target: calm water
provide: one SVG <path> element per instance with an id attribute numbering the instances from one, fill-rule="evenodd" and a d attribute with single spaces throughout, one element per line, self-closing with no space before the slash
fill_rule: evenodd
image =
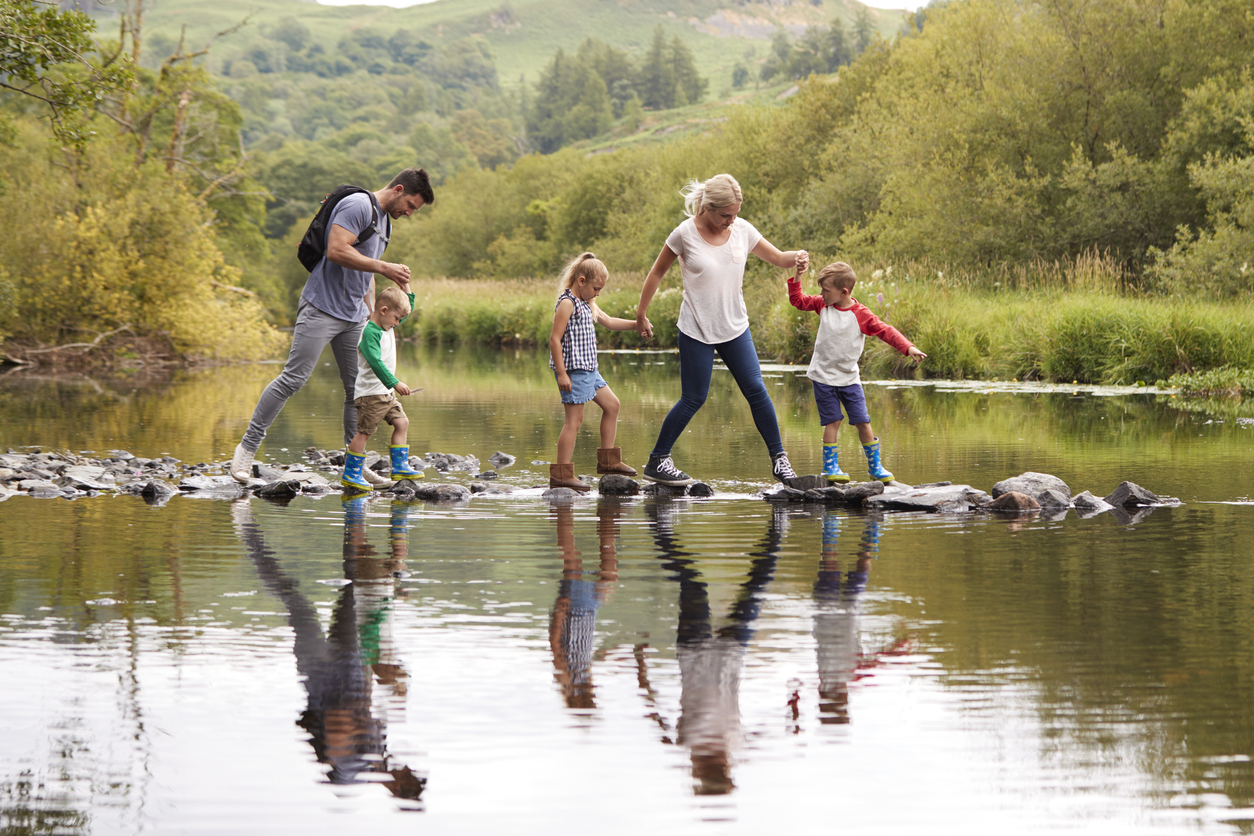
<path id="1" fill-rule="evenodd" d="M 592 833 L 1254 833 L 1254 425 L 1183 410 L 1169 396 L 983 386 L 868 385 L 869 405 L 889 469 L 910 484 L 947 479 L 980 487 L 1027 470 L 1050 472 L 1101 497 L 1125 478 L 1184 501 L 1125 526 L 1112 516 L 1006 519 L 773 508 L 753 495 L 769 485 L 766 454 L 725 371 L 676 452 L 676 464 L 713 485 L 717 496 L 703 500 L 597 499 L 552 506 L 539 496 L 561 422 L 552 378 L 538 354 L 408 349 L 399 377 L 425 392 L 407 401 L 413 451 L 518 456 L 500 481 L 516 493 L 451 505 L 300 497 L 288 504 L 177 498 L 158 508 L 131 497 L 0 501 L 0 834 L 263 833 L 536 833 L 576 829 Z M 184 374 L 162 385 L 6 378 L 0 385 L 0 447 L 169 453 L 189 463 L 226 459 L 274 365 Z M 671 354 L 605 356 L 603 372 L 624 403 L 619 436 L 627 460 L 640 466 L 679 387 Z M 283 462 L 338 441 L 336 375 L 326 367 L 281 415 L 262 452 Z M 799 471 L 817 470 L 821 445 L 808 383 L 796 368 L 768 370 L 789 451 Z M 594 420 L 576 447 L 577 471 L 594 470 Z M 854 433 L 846 431 L 841 462 L 858 476 Z"/>

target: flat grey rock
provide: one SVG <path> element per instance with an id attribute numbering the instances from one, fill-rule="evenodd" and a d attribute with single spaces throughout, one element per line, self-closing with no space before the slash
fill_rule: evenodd
<path id="1" fill-rule="evenodd" d="M 492 453 L 488 460 L 491 465 L 496 468 L 505 468 L 514 464 L 516 460 L 515 456 L 499 451 Z"/>
<path id="2" fill-rule="evenodd" d="M 967 485 L 958 484 L 933 487 L 913 488 L 906 490 L 886 490 L 882 494 L 868 497 L 864 503 L 867 507 L 884 510 L 927 511 L 931 512 L 979 509 L 991 503 L 992 499 L 983 491 Z"/>

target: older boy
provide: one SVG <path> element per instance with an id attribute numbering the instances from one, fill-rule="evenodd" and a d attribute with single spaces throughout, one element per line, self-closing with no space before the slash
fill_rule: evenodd
<path id="1" fill-rule="evenodd" d="M 840 409 L 843 404 L 851 422 L 856 428 L 865 453 L 871 478 L 888 484 L 895 477 L 880 464 L 879 440 L 872 431 L 860 380 L 859 365 L 866 335 L 878 337 L 917 363 L 927 357 L 898 331 L 880 320 L 868 309 L 851 296 L 857 280 L 853 269 L 843 261 L 825 266 L 818 276 L 820 296 L 803 295 L 797 275 L 788 280 L 789 301 L 795 308 L 818 312 L 820 322 L 812 358 L 806 375 L 812 380 L 823 431 L 823 474 L 830 482 L 848 482 L 850 477 L 838 466 L 837 435 L 843 417 Z"/>
<path id="2" fill-rule="evenodd" d="M 407 396 L 415 391 L 395 377 L 396 357 L 394 327 L 412 311 L 414 295 L 391 285 L 379 293 L 375 307 L 364 327 L 358 347 L 358 369 L 355 383 L 356 433 L 348 446 L 341 485 L 361 491 L 370 491 L 372 487 L 363 474 L 365 446 L 370 436 L 381 422 L 385 421 L 393 427 L 390 443 L 391 480 L 424 478 L 424 474 L 409 467 L 407 437 L 408 419 L 395 395 Z"/>

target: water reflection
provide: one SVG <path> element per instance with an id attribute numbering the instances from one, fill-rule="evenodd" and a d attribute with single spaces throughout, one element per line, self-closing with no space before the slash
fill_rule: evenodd
<path id="1" fill-rule="evenodd" d="M 731 774 L 735 753 L 743 744 L 739 703 L 740 680 L 748 645 L 754 633 L 754 624 L 760 612 L 763 593 L 772 580 L 786 522 L 784 512 L 773 513 L 766 532 L 747 556 L 751 558 L 736 597 L 717 627 L 711 610 L 709 590 L 693 554 L 683 549 L 673 530 L 674 502 L 659 501 L 646 506 L 646 513 L 657 549 L 672 579 L 678 583 L 679 605 L 676 654 L 681 676 L 680 718 L 677 723 L 677 743 L 689 749 L 696 795 L 724 795 L 736 788 Z"/>
<path id="2" fill-rule="evenodd" d="M 815 608 L 813 634 L 815 638 L 819 679 L 819 720 L 821 724 L 845 725 L 851 722 L 849 711 L 849 687 L 852 682 L 869 674 L 883 653 L 865 653 L 860 632 L 861 595 L 866 588 L 873 560 L 878 556 L 881 518 L 875 515 L 842 517 L 830 509 L 823 515 L 820 563 L 813 589 Z M 845 539 L 851 541 L 859 524 L 861 528 L 860 536 L 853 546 L 847 570 L 842 576 L 839 545 L 842 526 L 846 528 Z M 888 652 L 898 652 L 904 643 L 899 643 Z"/>
<path id="3" fill-rule="evenodd" d="M 551 513 L 555 524 L 557 541 L 562 557 L 562 575 L 555 604 L 551 614 L 549 634 L 557 680 L 568 707 L 574 709 L 596 708 L 591 673 L 595 640 L 596 613 L 609 597 L 618 578 L 618 561 L 615 540 L 618 534 L 618 521 L 623 513 L 622 501 L 606 498 L 599 501 L 597 529 L 599 545 L 599 561 L 596 571 L 584 569 L 582 554 L 576 547 L 574 533 L 574 508 L 569 502 L 552 505 Z"/>
<path id="4" fill-rule="evenodd" d="M 300 592 L 298 582 L 286 572 L 279 558 L 266 544 L 264 533 L 254 520 L 249 499 L 237 500 L 231 508 L 234 526 L 266 588 L 283 603 L 294 635 L 293 653 L 309 700 L 297 723 L 306 731 L 318 762 L 327 765 L 327 778 L 331 784 L 382 783 L 396 798 L 419 801 L 427 780 L 393 758 L 387 750 L 385 713 L 375 711 L 374 698 L 403 700 L 408 676 L 394 649 L 390 634 L 398 576 L 403 574 L 408 547 L 408 507 L 399 501 L 391 505 L 388 553 L 380 555 L 367 536 L 365 496 L 344 502 L 343 558 L 344 584 L 334 604 L 329 628 L 324 635 L 315 605 Z M 374 694 L 376 682 L 383 693 Z"/>

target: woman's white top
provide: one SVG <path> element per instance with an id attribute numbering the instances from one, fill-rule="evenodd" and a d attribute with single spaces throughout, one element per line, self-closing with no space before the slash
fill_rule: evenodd
<path id="1" fill-rule="evenodd" d="M 743 278 L 747 256 L 763 237 L 748 221 L 738 217 L 732 224 L 728 240 L 723 245 L 713 246 L 704 241 L 693 218 L 688 218 L 672 231 L 665 244 L 679 257 L 683 288 L 678 327 L 684 334 L 706 344 L 725 343 L 743 334 L 750 326 L 743 296 Z"/>

